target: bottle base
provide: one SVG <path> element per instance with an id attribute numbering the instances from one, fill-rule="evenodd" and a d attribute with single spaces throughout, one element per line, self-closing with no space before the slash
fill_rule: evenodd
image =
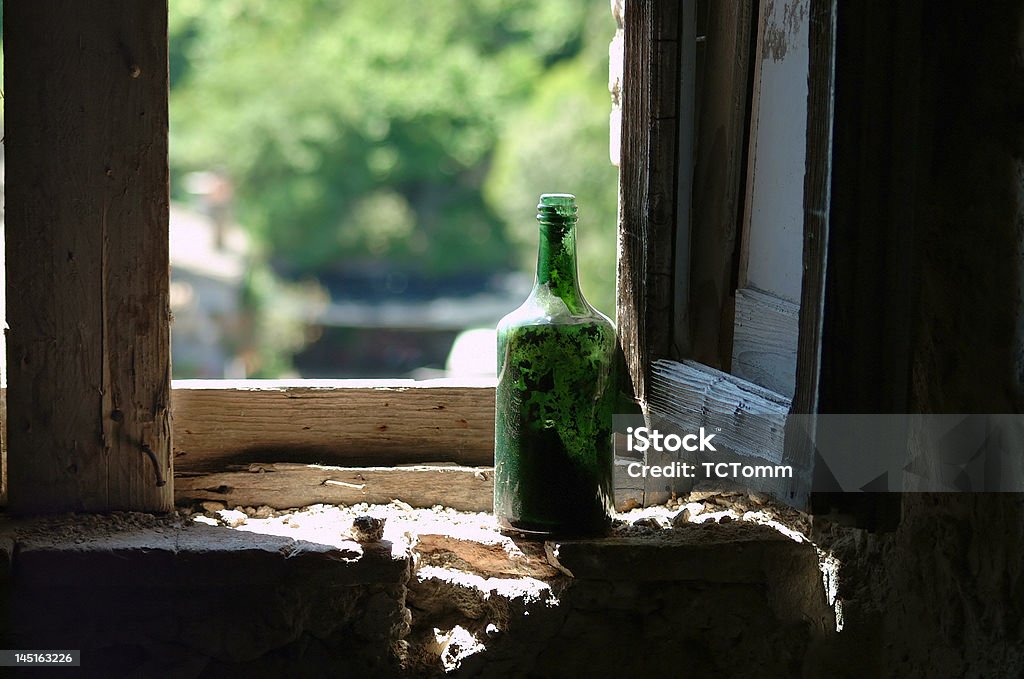
<path id="1" fill-rule="evenodd" d="M 607 536 L 611 530 L 611 523 L 610 519 L 602 524 L 589 526 L 575 527 L 543 526 L 534 523 L 510 520 L 502 517 L 498 517 L 499 531 L 504 535 L 511 537 L 517 537 L 527 540 L 537 540 L 591 538 Z"/>

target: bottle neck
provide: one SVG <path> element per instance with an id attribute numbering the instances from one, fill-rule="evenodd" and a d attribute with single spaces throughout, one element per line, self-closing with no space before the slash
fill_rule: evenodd
<path id="1" fill-rule="evenodd" d="M 545 288 L 553 295 L 561 299 L 572 312 L 583 312 L 586 307 L 578 283 L 575 228 L 576 218 L 542 215 L 537 215 L 540 226 L 540 236 L 535 289 Z"/>

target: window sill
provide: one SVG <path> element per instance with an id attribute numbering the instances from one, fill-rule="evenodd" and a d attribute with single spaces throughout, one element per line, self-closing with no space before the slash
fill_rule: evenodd
<path id="1" fill-rule="evenodd" d="M 442 505 L 465 511 L 491 511 L 494 428 L 494 379 L 446 380 L 175 380 L 172 389 L 174 442 L 175 504 L 186 507 L 202 502 L 220 502 L 227 507 L 267 505 L 277 510 L 318 504 L 386 503 L 397 497 L 415 507 Z M 642 504 L 643 489 L 617 464 L 615 479 L 620 511 Z"/>
<path id="2" fill-rule="evenodd" d="M 229 507 L 267 505 L 279 509 L 322 503 L 384 503 L 399 497 L 419 507 L 440 504 L 470 511 L 489 511 L 491 491 L 490 466 L 493 462 L 494 408 L 494 379 L 473 380 L 178 380 L 172 384 L 174 443 L 175 501 L 181 507 L 204 501 L 219 501 Z"/>

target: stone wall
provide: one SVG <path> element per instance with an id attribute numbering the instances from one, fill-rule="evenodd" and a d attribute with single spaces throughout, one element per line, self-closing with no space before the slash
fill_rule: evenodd
<path id="1" fill-rule="evenodd" d="M 561 676 L 654 673 L 676 676 L 801 676 L 809 650 L 834 636 L 834 616 L 826 600 L 816 549 L 808 542 L 750 521 L 667 524 L 649 520 L 642 526 L 622 525 L 606 539 L 547 543 L 515 541 L 498 534 L 487 515 L 452 515 L 432 523 L 431 533 L 361 544 L 346 537 L 330 545 L 144 515 L 112 515 L 29 521 L 5 526 L 0 595 L 7 601 L 1 640 L 6 648 L 81 649 L 83 676 L 194 677 Z"/>
<path id="2" fill-rule="evenodd" d="M 903 521 L 895 532 L 883 534 L 832 526 L 816 536 L 841 562 L 838 594 L 842 602 L 844 629 L 831 644 L 825 646 L 817 660 L 824 668 L 866 676 L 1006 677 L 1024 675 L 1024 537 L 1024 498 L 1018 495 L 917 494 L 905 496 Z"/>

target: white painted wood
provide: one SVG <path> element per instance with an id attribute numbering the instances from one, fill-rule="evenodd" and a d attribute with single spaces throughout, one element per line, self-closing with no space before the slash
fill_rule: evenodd
<path id="1" fill-rule="evenodd" d="M 801 508 L 805 506 L 810 487 L 811 463 L 792 445 L 787 446 L 787 422 L 791 400 L 756 384 L 692 361 L 677 362 L 662 360 L 652 364 L 651 392 L 648 413 L 652 427 L 664 433 L 695 433 L 702 427 L 715 434 L 716 452 L 645 452 L 645 465 L 662 466 L 678 461 L 691 463 L 737 461 L 747 464 L 792 465 L 793 477 L 721 483 L 722 488 L 750 489 L 767 493 L 779 500 Z M 663 479 L 647 479 L 644 496 L 645 504 L 653 504 L 665 500 L 671 492 L 687 492 L 693 488 L 693 480 Z"/>
<path id="2" fill-rule="evenodd" d="M 776 0 L 765 5 L 759 47 L 758 83 L 751 140 L 751 182 L 746 213 L 746 239 L 742 252 L 740 287 L 755 287 L 797 304 L 801 296 L 803 232 L 803 191 L 805 168 L 809 49 L 809 0 Z"/>
<path id="3" fill-rule="evenodd" d="M 731 375 L 691 361 L 679 363 L 664 360 L 655 362 L 652 367 L 652 385 L 656 385 L 649 404 L 651 417 L 662 417 L 688 431 L 693 431 L 702 426 L 722 429 L 715 439 L 737 453 L 778 463 L 783 459 L 785 421 L 790 405 L 789 400 L 764 388 Z"/>

